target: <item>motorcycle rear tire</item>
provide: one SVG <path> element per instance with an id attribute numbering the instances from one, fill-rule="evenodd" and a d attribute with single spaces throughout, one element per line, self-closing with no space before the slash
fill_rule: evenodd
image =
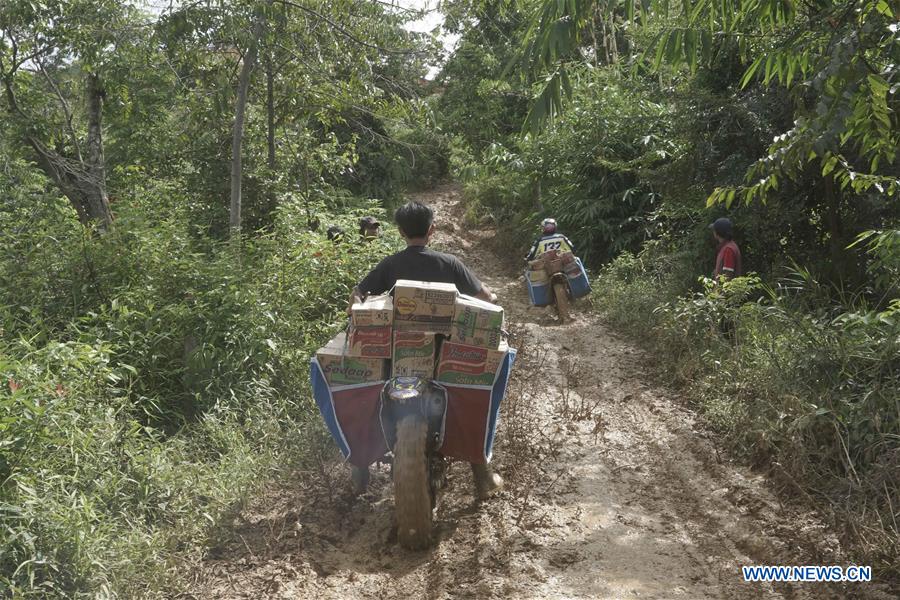
<path id="1" fill-rule="evenodd" d="M 420 416 L 411 415 L 403 418 L 397 426 L 397 439 L 394 448 L 393 477 L 395 509 L 398 528 L 398 540 L 401 546 L 411 550 L 422 550 L 430 545 L 432 528 L 432 502 L 429 484 L 426 450 L 428 425 Z"/>
<path id="2" fill-rule="evenodd" d="M 569 319 L 569 304 L 568 293 L 566 283 L 553 283 L 553 289 L 557 311 L 561 322 L 567 322 Z"/>

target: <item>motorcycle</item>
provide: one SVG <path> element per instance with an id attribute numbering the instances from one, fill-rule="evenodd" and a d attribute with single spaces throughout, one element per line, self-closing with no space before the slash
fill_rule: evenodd
<path id="1" fill-rule="evenodd" d="M 443 424 L 447 409 L 447 390 L 426 379 L 415 377 L 397 377 L 388 381 L 383 388 L 380 418 L 385 439 L 393 453 L 392 471 L 398 539 L 401 546 L 413 550 L 422 550 L 430 544 L 434 510 L 438 493 L 446 484 L 447 461 L 437 451 L 442 442 Z"/>
<path id="2" fill-rule="evenodd" d="M 571 295 L 568 277 L 564 271 L 562 261 L 558 258 L 553 257 L 545 260 L 545 269 L 549 277 L 552 297 L 551 302 L 555 306 L 560 322 L 564 323 L 570 320 L 570 305 Z"/>
<path id="3" fill-rule="evenodd" d="M 561 322 L 566 322 L 570 320 L 570 309 L 571 303 L 575 298 L 572 287 L 572 277 L 576 272 L 580 278 L 582 266 L 573 256 L 568 265 L 556 251 L 548 251 L 537 260 L 531 261 L 525 275 L 532 303 L 539 306 L 553 305 L 556 309 L 558 315 Z"/>
<path id="4" fill-rule="evenodd" d="M 391 464 L 399 544 L 409 549 L 418 550 L 429 546 L 432 534 L 433 513 L 441 489 L 446 485 L 449 460 L 464 461 L 472 465 L 477 495 L 480 478 L 487 476 L 501 403 L 506 391 L 516 351 L 503 345 L 495 351 L 476 347 L 456 360 L 440 381 L 424 377 L 389 377 L 390 367 L 387 359 L 349 355 L 347 333 L 342 333 L 317 351 L 310 361 L 310 380 L 313 397 L 337 447 L 353 468 L 352 481 L 356 490 L 366 489 L 370 465 L 380 461 Z M 487 362 L 489 353 L 497 363 Z"/>

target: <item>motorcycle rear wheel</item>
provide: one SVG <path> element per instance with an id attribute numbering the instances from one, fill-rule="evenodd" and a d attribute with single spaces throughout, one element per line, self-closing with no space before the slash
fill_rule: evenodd
<path id="1" fill-rule="evenodd" d="M 569 303 L 567 287 L 565 283 L 554 283 L 553 288 L 556 306 L 557 311 L 561 322 L 567 322 L 569 319 Z"/>
<path id="2" fill-rule="evenodd" d="M 397 426 L 397 438 L 394 448 L 393 477 L 395 509 L 398 528 L 398 540 L 401 546 L 413 550 L 425 549 L 431 543 L 432 519 L 432 503 L 428 477 L 428 471 L 426 451 L 427 435 L 427 424 L 424 419 L 415 415 L 410 415 L 403 418 Z"/>

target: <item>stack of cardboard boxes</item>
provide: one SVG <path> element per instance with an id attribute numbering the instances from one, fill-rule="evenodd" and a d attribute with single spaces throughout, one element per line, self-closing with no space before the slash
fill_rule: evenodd
<path id="1" fill-rule="evenodd" d="M 434 378 L 442 383 L 491 386 L 499 366 L 508 351 L 508 347 L 502 337 L 504 314 L 501 307 L 459 293 L 453 284 L 398 280 L 394 288 L 394 296 L 378 296 L 351 307 L 351 325 L 348 333 L 339 335 L 317 353 L 317 358 L 330 385 L 347 385 L 382 380 L 389 376 L 412 376 Z"/>
<path id="2" fill-rule="evenodd" d="M 555 273 L 564 272 L 568 274 L 578 273 L 579 267 L 576 262 L 574 254 L 570 252 L 558 253 L 555 251 L 549 251 L 537 259 L 529 262 L 529 278 L 532 284 L 540 285 L 548 282 L 550 277 Z"/>
<path id="3" fill-rule="evenodd" d="M 443 343 L 437 369 L 436 379 L 441 382 L 462 385 L 493 385 L 495 376 L 499 366 L 508 351 L 508 347 L 502 336 L 502 330 L 504 323 L 504 313 L 502 307 L 468 296 L 462 295 L 457 299 L 450 339 Z"/>
<path id="4" fill-rule="evenodd" d="M 354 304 L 351 308 L 351 318 L 349 332 L 350 355 L 387 359 L 391 358 L 391 341 L 393 317 L 393 302 L 389 295 L 370 298 L 367 302 Z"/>
<path id="5" fill-rule="evenodd" d="M 392 376 L 411 376 L 433 378 L 438 341 L 436 334 L 449 334 L 458 292 L 454 284 L 398 280 L 394 287 L 395 321 L 393 360 L 391 371 Z"/>
<path id="6" fill-rule="evenodd" d="M 389 360 L 384 358 L 372 357 L 352 356 L 349 351 L 349 344 L 346 333 L 341 332 L 325 346 L 317 351 L 316 357 L 327 382 L 332 386 L 356 385 L 385 379 Z"/>

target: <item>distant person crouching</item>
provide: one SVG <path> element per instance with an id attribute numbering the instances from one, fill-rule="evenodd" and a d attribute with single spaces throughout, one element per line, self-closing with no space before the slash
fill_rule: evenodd
<path id="1" fill-rule="evenodd" d="M 329 227 L 326 233 L 327 239 L 335 244 L 341 243 L 344 239 L 345 233 L 341 227 L 335 225 Z"/>
<path id="2" fill-rule="evenodd" d="M 371 241 L 377 238 L 380 233 L 380 223 L 374 216 L 367 216 L 359 219 L 359 232 L 363 241 Z"/>

